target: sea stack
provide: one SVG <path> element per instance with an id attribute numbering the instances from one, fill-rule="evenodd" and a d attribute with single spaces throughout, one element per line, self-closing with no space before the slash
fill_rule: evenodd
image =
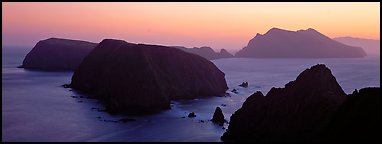
<path id="1" fill-rule="evenodd" d="M 223 112 L 222 111 L 220 107 L 216 107 L 215 111 L 213 115 L 213 119 L 212 117 L 211 121 L 220 125 L 223 125 L 225 121 Z"/>
<path id="2" fill-rule="evenodd" d="M 23 61 L 23 64 L 19 67 L 29 69 L 47 71 L 74 71 L 88 54 L 98 43 L 93 43 L 84 41 L 64 39 L 58 38 L 51 38 L 39 41 L 29 53 L 28 53 Z"/>
<path id="3" fill-rule="evenodd" d="M 225 79 L 225 74 L 221 71 L 211 62 L 203 57 L 185 52 L 181 50 L 164 46 L 141 44 L 133 44 L 121 40 L 105 39 L 83 60 L 78 69 L 74 72 L 70 86 L 75 89 L 81 90 L 90 93 L 96 98 L 105 102 L 108 111 L 113 112 L 136 113 L 142 113 L 166 109 L 170 109 L 170 100 L 183 99 L 191 99 L 204 96 L 217 96 L 224 95 L 228 88 Z"/>
<path id="4" fill-rule="evenodd" d="M 286 84 L 284 88 L 273 88 L 264 96 L 259 90 L 246 99 L 241 108 L 234 113 L 230 118 L 230 123 L 227 132 L 221 137 L 225 141 L 244 141 L 267 142 L 288 142 L 319 141 L 319 135 L 328 123 L 333 114 L 346 98 L 346 95 L 328 68 L 322 64 L 318 64 L 300 73 L 296 80 Z"/>
<path id="5" fill-rule="evenodd" d="M 261 58 L 360 58 L 366 56 L 365 51 L 360 47 L 349 46 L 336 41 L 330 38 L 311 28 L 304 30 L 293 31 L 285 30 L 277 28 L 272 28 L 267 32 L 263 35 L 258 33 L 254 38 L 249 41 L 248 45 L 236 53 L 234 57 Z"/>

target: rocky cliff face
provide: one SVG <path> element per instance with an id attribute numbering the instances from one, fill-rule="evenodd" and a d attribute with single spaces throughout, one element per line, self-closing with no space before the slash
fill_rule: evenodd
<path id="1" fill-rule="evenodd" d="M 306 30 L 291 31 L 273 28 L 263 35 L 258 34 L 252 39 L 251 39 L 246 47 L 239 51 L 234 55 L 237 57 L 262 58 L 357 58 L 366 56 L 365 52 L 362 48 L 358 47 L 349 46 L 336 41 L 322 34 L 315 30 L 310 28 Z"/>
<path id="2" fill-rule="evenodd" d="M 222 50 L 218 53 L 215 52 L 212 48 L 208 47 L 203 47 L 197 48 L 199 47 L 189 48 L 178 46 L 174 46 L 172 47 L 177 48 L 183 50 L 183 51 L 191 53 L 196 54 L 210 60 L 218 59 L 223 58 L 230 58 L 234 56 L 228 52 L 224 49 L 220 49 Z"/>
<path id="3" fill-rule="evenodd" d="M 315 141 L 317 141 L 322 130 L 328 123 L 332 115 L 345 99 L 346 95 L 339 85 L 329 69 L 324 65 L 318 64 L 302 72 L 295 80 L 286 84 L 284 88 L 272 88 L 265 97 L 261 92 L 256 92 L 252 95 L 244 102 L 242 107 L 233 114 L 230 119 L 230 124 L 227 131 L 221 138 L 226 141 L 232 140 L 239 141 L 275 142 Z"/>
<path id="4" fill-rule="evenodd" d="M 23 61 L 22 68 L 39 70 L 50 71 L 72 71 L 76 69 L 82 61 L 83 59 L 97 44 L 84 41 L 64 39 L 54 38 L 50 38 L 48 39 L 39 41 L 32 50 L 28 53 Z"/>
<path id="5" fill-rule="evenodd" d="M 330 142 L 369 142 L 376 142 L 380 143 L 381 130 L 380 128 L 381 124 L 380 117 L 381 113 L 380 108 L 380 102 L 381 98 L 380 91 L 380 87 L 376 88 L 364 88 L 354 92 L 348 96 L 347 100 L 341 106 L 335 114 L 332 119 L 327 128 L 323 133 L 323 140 Z"/>
<path id="6" fill-rule="evenodd" d="M 72 78 L 71 87 L 92 93 L 95 97 L 104 101 L 109 111 L 132 113 L 142 113 L 148 111 L 165 109 L 170 108 L 170 100 L 179 99 L 189 99 L 202 96 L 216 96 L 224 94 L 228 88 L 225 79 L 225 75 L 211 62 L 199 56 L 185 52 L 181 50 L 164 46 L 140 44 L 134 44 L 119 40 L 106 39 L 101 42 L 83 61 L 80 66 L 74 73 Z"/>

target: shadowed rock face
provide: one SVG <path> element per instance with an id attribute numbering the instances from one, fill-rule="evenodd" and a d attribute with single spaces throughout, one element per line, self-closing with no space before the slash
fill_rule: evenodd
<path id="1" fill-rule="evenodd" d="M 328 124 L 330 118 L 334 112 L 342 103 L 347 96 L 339 85 L 329 69 L 324 65 L 316 65 L 300 73 L 295 81 L 292 81 L 285 85 L 285 88 L 272 88 L 265 97 L 260 91 L 256 92 L 246 99 L 242 107 L 233 114 L 230 119 L 230 124 L 227 131 L 221 138 L 226 141 L 232 140 L 239 141 L 276 142 L 314 141 L 318 141 L 318 136 L 323 128 Z"/>
<path id="2" fill-rule="evenodd" d="M 362 48 L 358 47 L 349 46 L 336 41 L 322 34 L 315 30 L 310 28 L 306 30 L 291 31 L 273 28 L 263 35 L 258 34 L 252 39 L 251 39 L 246 47 L 239 51 L 234 55 L 237 57 L 262 58 L 357 58 L 366 56 L 366 54 Z"/>
<path id="3" fill-rule="evenodd" d="M 216 53 L 212 48 L 208 47 L 202 47 L 198 48 L 196 47 L 192 48 L 188 48 L 180 46 L 172 46 L 172 47 L 180 49 L 186 52 L 187 52 L 191 53 L 196 54 L 210 60 L 218 59 L 223 58 L 230 58 L 234 56 L 228 52 L 224 49 L 221 49 L 219 53 Z"/>
<path id="4" fill-rule="evenodd" d="M 222 111 L 220 107 L 217 107 L 215 110 L 214 114 L 213 115 L 213 119 L 212 117 L 211 121 L 218 124 L 224 124 L 225 121 L 223 112 Z"/>
<path id="5" fill-rule="evenodd" d="M 380 108 L 380 87 L 376 88 L 364 88 L 359 90 L 359 92 L 356 91 L 349 95 L 347 99 L 343 104 L 338 110 L 329 124 L 327 129 L 323 133 L 324 137 L 322 138 L 327 141 L 334 142 L 377 142 L 381 142 Z"/>
<path id="6" fill-rule="evenodd" d="M 45 40 L 39 41 L 35 46 L 26 56 L 21 67 L 23 68 L 30 69 L 49 71 L 72 71 L 76 69 L 82 61 L 83 59 L 97 44 L 83 41 L 75 40 L 64 39 L 54 38 L 50 38 Z"/>
<path id="7" fill-rule="evenodd" d="M 139 113 L 143 113 L 147 111 L 169 109 L 170 107 L 170 100 L 179 99 L 190 99 L 201 96 L 216 96 L 224 94 L 228 88 L 225 79 L 225 75 L 211 62 L 199 56 L 176 49 L 163 46 L 139 44 L 134 44 L 119 40 L 106 39 L 101 42 L 83 61 L 80 66 L 74 73 L 72 78 L 71 87 L 92 93 L 95 97 L 104 101 L 109 111 L 114 112 Z"/>

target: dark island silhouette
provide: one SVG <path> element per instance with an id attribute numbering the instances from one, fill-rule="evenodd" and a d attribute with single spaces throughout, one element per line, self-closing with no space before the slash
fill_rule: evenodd
<path id="1" fill-rule="evenodd" d="M 89 53 L 98 43 L 93 43 L 85 41 L 79 40 L 75 40 L 59 38 L 50 38 L 43 40 L 39 41 L 29 53 L 25 57 L 22 64 L 19 68 L 23 68 L 28 69 L 46 71 L 74 71 L 79 65 L 82 61 Z M 196 47 L 192 48 L 188 48 L 180 46 L 172 46 L 170 47 L 180 49 L 186 52 L 195 54 L 203 57 L 209 60 L 217 59 L 222 58 L 229 58 L 234 56 L 228 52 L 224 48 L 217 54 L 211 47 L 204 47 L 198 48 Z"/>
<path id="2" fill-rule="evenodd" d="M 84 59 L 76 71 L 74 72 L 70 86 L 75 89 L 89 93 L 94 97 L 104 102 L 109 112 L 116 113 L 147 113 L 170 108 L 170 100 L 185 99 L 192 99 L 197 97 L 210 96 L 217 96 L 224 95 L 226 90 L 228 89 L 225 78 L 225 74 L 221 71 L 210 61 L 198 55 L 188 53 L 178 49 L 157 45 L 137 44 L 129 43 L 121 40 L 105 39 L 90 52 Z"/>
<path id="3" fill-rule="evenodd" d="M 358 90 L 360 91 L 355 90 L 352 94 L 348 95 L 347 99 L 334 115 L 333 118 L 323 133 L 323 140 L 333 142 L 357 142 L 361 143 L 370 142 L 381 142 L 381 120 L 380 116 L 381 112 L 380 102 L 381 102 L 380 87 L 369 87 Z"/>
<path id="4" fill-rule="evenodd" d="M 293 81 L 286 84 L 284 88 L 273 88 L 264 96 L 259 90 L 246 99 L 241 108 L 234 113 L 230 118 L 230 124 L 226 132 L 221 137 L 223 141 L 241 141 L 264 142 L 310 142 L 349 141 L 356 140 L 360 142 L 377 140 L 380 135 L 379 122 L 380 118 L 379 107 L 379 88 L 373 88 L 361 89 L 359 93 L 356 92 L 349 96 L 346 95 L 328 68 L 324 65 L 318 64 L 304 71 Z"/>
<path id="5" fill-rule="evenodd" d="M 199 47 L 201 48 L 196 47 L 192 48 L 188 48 L 181 46 L 172 46 L 172 47 L 180 49 L 187 52 L 199 55 L 207 59 L 211 60 L 224 58 L 228 58 L 235 57 L 227 51 L 228 50 L 222 49 L 218 53 L 213 50 L 212 48 L 208 47 Z"/>
<path id="6" fill-rule="evenodd" d="M 34 47 L 26 56 L 23 61 L 23 64 L 19 67 L 21 68 L 37 70 L 50 71 L 72 71 L 76 69 L 82 61 L 85 56 L 97 45 L 97 43 L 85 42 L 87 41 L 74 40 L 58 38 L 51 38 L 39 41 Z"/>
<path id="7" fill-rule="evenodd" d="M 358 47 L 349 46 L 336 41 L 330 38 L 311 28 L 304 30 L 293 31 L 285 30 L 277 28 L 272 28 L 267 32 L 263 35 L 258 33 L 254 38 L 249 41 L 248 45 L 236 53 L 234 57 L 261 58 L 360 58 L 366 56 L 366 54 L 362 48 Z"/>
<path id="8" fill-rule="evenodd" d="M 380 40 L 367 39 L 351 37 L 338 37 L 333 39 L 339 42 L 343 43 L 347 45 L 359 47 L 362 47 L 363 49 L 367 54 L 368 55 L 380 55 Z"/>

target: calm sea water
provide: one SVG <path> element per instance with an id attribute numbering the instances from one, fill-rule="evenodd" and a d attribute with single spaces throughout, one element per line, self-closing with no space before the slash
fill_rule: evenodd
<path id="1" fill-rule="evenodd" d="M 261 91 L 265 94 L 273 87 L 282 87 L 288 82 L 295 79 L 302 71 L 318 63 L 326 64 L 331 69 L 333 74 L 346 93 L 350 93 L 355 89 L 372 86 L 380 86 L 380 56 L 374 56 L 352 59 L 253 59 L 239 58 L 221 59 L 213 61 L 226 75 L 229 91 L 235 88 L 240 92 L 237 94 L 231 93 L 231 97 L 215 97 L 190 100 L 174 101 L 171 109 L 157 114 L 146 116 L 133 116 L 111 115 L 93 108 L 104 108 L 97 100 L 71 97 L 81 95 L 60 86 L 63 84 L 70 83 L 72 72 L 48 72 L 30 71 L 18 68 L 29 49 L 3 47 L 2 62 L 2 141 L 220 141 L 220 137 L 225 131 L 222 127 L 209 122 L 216 107 L 220 105 L 227 120 L 235 110 L 241 107 L 246 98 L 255 91 Z M 125 117 L 134 118 L 138 121 L 123 123 L 107 122 L 111 120 L 118 120 Z M 243 81 L 249 81 L 249 88 L 237 87 Z M 188 112 L 196 112 L 197 118 L 187 118 Z M 227 129 L 227 123 L 223 126 Z"/>

